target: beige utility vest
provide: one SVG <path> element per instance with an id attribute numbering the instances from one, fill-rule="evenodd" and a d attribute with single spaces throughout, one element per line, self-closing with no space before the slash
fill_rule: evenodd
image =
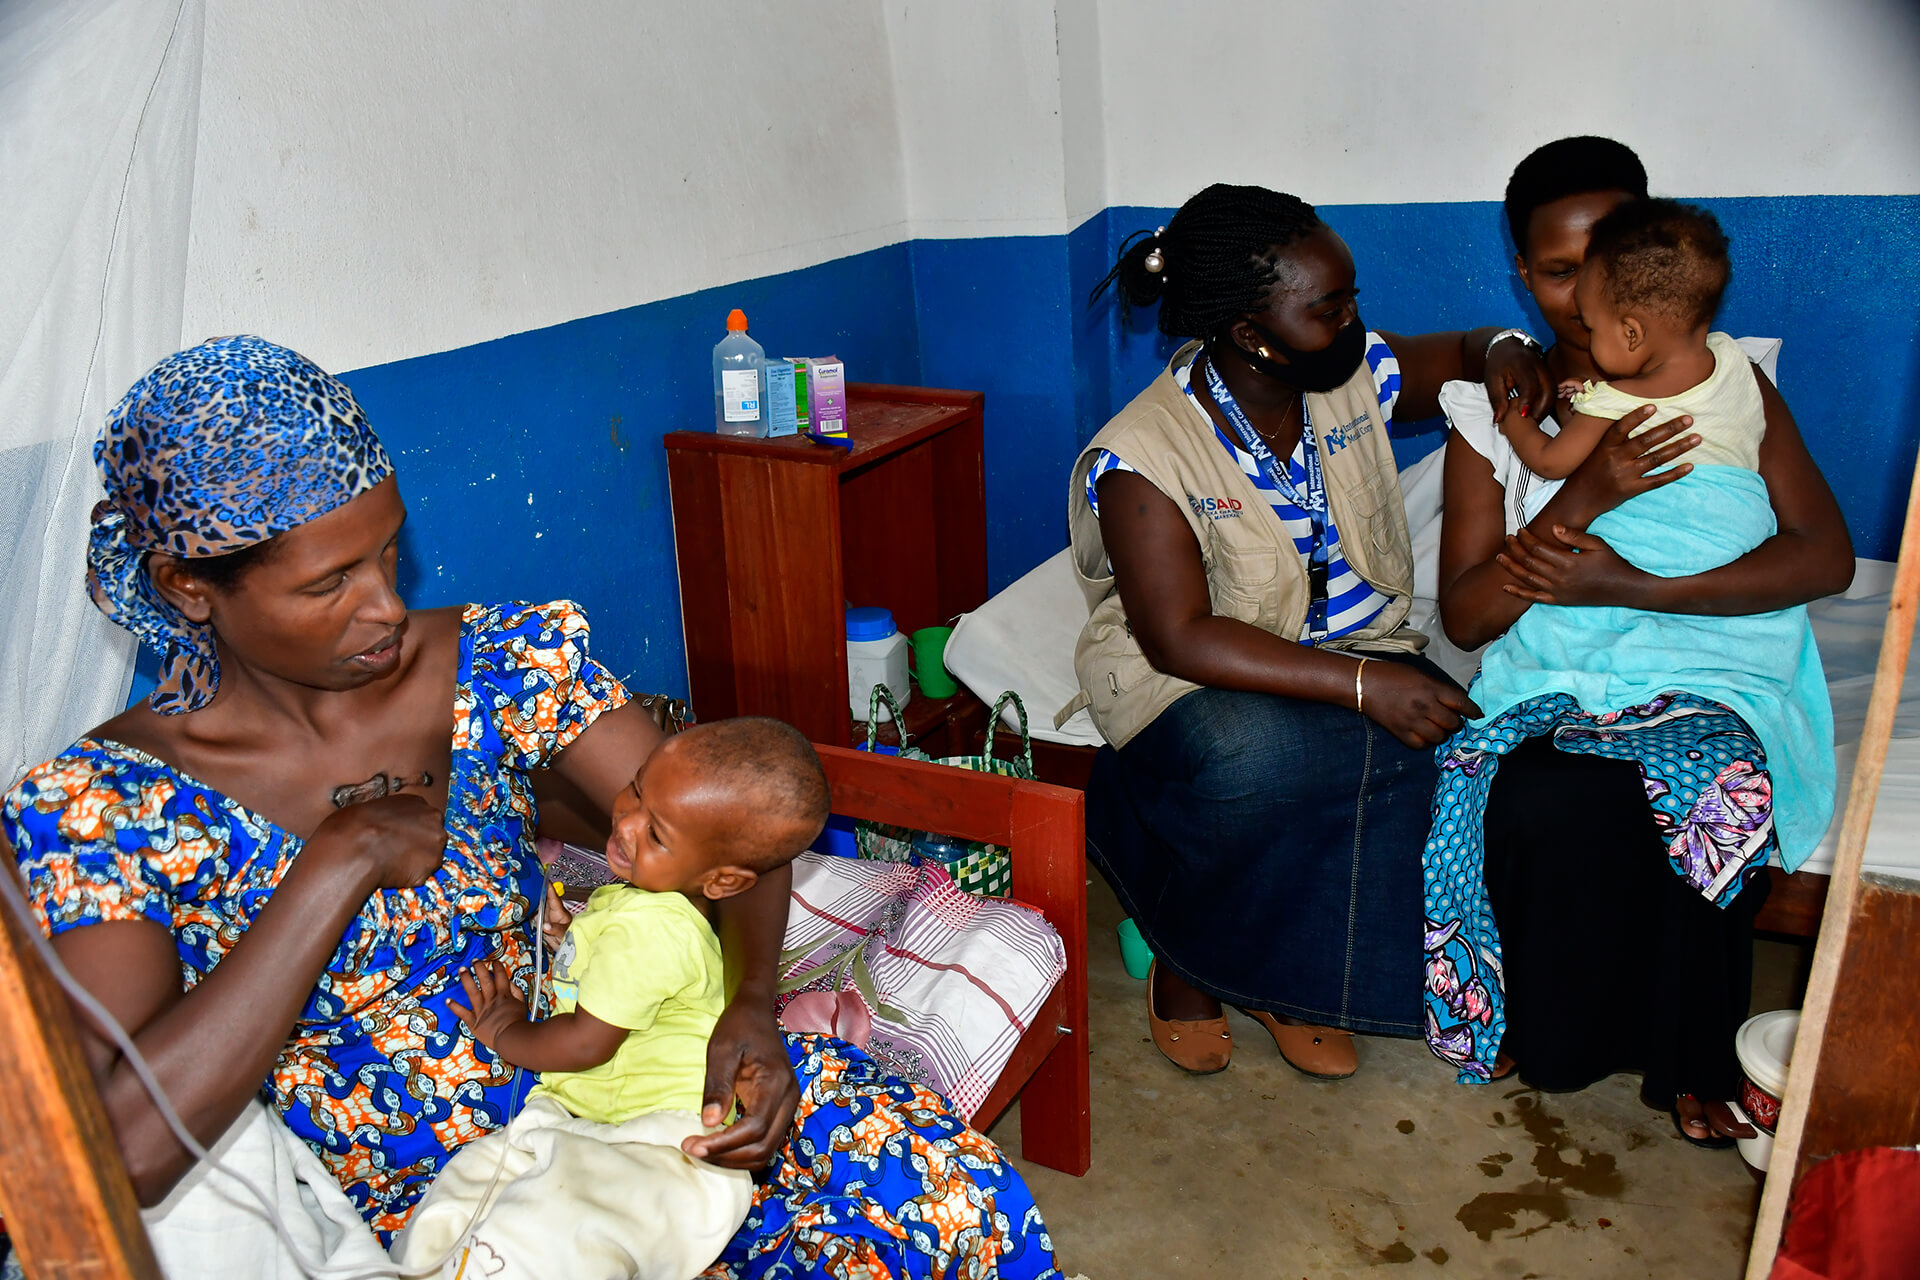
<path id="1" fill-rule="evenodd" d="M 1112 572 L 1097 517 L 1086 500 L 1086 478 L 1101 450 L 1110 450 L 1177 503 L 1185 515 L 1202 555 L 1214 615 L 1237 619 L 1293 641 L 1301 635 L 1311 601 L 1307 564 L 1270 504 L 1217 439 L 1211 421 L 1176 381 L 1171 369 L 1191 360 L 1200 344 L 1191 342 L 1174 356 L 1171 366 L 1093 438 L 1076 460 L 1069 489 L 1069 518 L 1075 571 L 1092 612 L 1074 652 L 1081 693 L 1056 719 L 1057 725 L 1084 705 L 1106 741 L 1121 747 L 1179 698 L 1200 686 L 1153 668 L 1131 631 Z M 1391 602 L 1365 628 L 1325 644 L 1327 648 L 1419 652 L 1427 637 L 1405 625 L 1413 583 L 1412 554 L 1401 489 L 1371 371 L 1364 360 L 1348 382 L 1331 392 L 1307 394 L 1306 408 L 1320 456 L 1331 517 L 1349 568 Z"/>

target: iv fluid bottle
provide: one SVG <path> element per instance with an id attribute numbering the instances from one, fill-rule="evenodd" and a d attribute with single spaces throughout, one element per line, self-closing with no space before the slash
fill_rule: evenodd
<path id="1" fill-rule="evenodd" d="M 716 412 L 716 431 L 725 434 L 761 437 L 767 435 L 767 419 L 764 392 L 764 348 L 747 334 L 748 322 L 743 310 L 734 309 L 727 318 L 728 335 L 714 347 L 712 359 Z"/>

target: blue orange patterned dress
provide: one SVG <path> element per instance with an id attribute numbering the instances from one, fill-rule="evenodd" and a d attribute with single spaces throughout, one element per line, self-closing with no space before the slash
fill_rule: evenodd
<path id="1" fill-rule="evenodd" d="M 463 1143 L 512 1119 L 535 1081 L 475 1042 L 446 1002 L 459 994 L 458 973 L 489 955 L 508 962 L 523 985 L 531 977 L 533 908 L 544 886 L 534 847 L 536 812 L 527 771 L 547 764 L 601 714 L 629 700 L 620 682 L 587 655 L 587 621 L 573 604 L 469 606 L 464 612 L 453 714 L 445 863 L 425 886 L 376 892 L 344 933 L 262 1091 L 293 1131 L 312 1146 L 383 1241 L 400 1229 L 437 1171 Z M 790 1047 L 803 1097 L 790 1140 L 758 1188 L 748 1221 L 710 1276 L 1054 1276 L 1051 1247 L 1024 1183 L 990 1141 L 966 1128 L 936 1094 L 886 1079 L 858 1052 L 833 1040 L 793 1037 Z M 30 773 L 6 796 L 0 816 L 49 933 L 111 921 L 154 920 L 175 934 L 186 989 L 205 977 L 243 934 L 299 854 L 303 841 L 150 755 L 112 740 L 85 739 Z"/>

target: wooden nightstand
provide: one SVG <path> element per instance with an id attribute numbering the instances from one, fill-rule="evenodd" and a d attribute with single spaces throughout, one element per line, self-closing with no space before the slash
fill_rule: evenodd
<path id="1" fill-rule="evenodd" d="M 849 604 L 890 608 L 902 633 L 945 623 L 985 602 L 987 590 L 981 393 L 850 383 L 848 450 L 796 437 L 767 440 L 682 431 L 665 436 L 692 708 L 702 720 L 755 713 L 787 720 L 819 744 L 856 745 L 848 696 L 844 611 Z M 964 689 L 950 699 L 930 700 L 917 693 L 904 711 L 910 736 L 933 755 L 972 752 L 984 730 L 984 708 Z"/>

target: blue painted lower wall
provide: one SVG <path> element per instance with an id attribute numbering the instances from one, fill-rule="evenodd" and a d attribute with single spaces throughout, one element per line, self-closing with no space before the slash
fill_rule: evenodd
<path id="1" fill-rule="evenodd" d="M 713 426 L 710 356 L 733 306 L 746 311 L 753 336 L 775 354 L 841 355 L 858 379 L 912 384 L 922 381 L 909 245 L 901 244 L 793 272 L 600 315 L 469 347 L 342 374 L 395 458 L 410 515 L 402 546 L 402 590 L 416 607 L 477 600 L 574 598 L 589 611 L 596 655 L 636 689 L 685 695 L 686 677 L 663 436 L 668 431 Z"/>
<path id="2" fill-rule="evenodd" d="M 841 354 L 855 378 L 985 390 L 990 581 L 996 590 L 1065 544 L 1064 475 L 1079 446 L 1156 374 L 1167 349 L 1147 311 L 1121 320 L 1111 296 L 1090 311 L 1086 301 L 1128 231 L 1166 222 L 1170 209 L 1109 208 L 1066 236 L 916 241 L 786 273 L 344 375 L 397 459 L 410 511 L 402 583 L 417 606 L 481 599 L 574 597 L 590 611 L 601 657 L 639 689 L 686 692 L 662 434 L 710 421 L 709 354 L 731 306 L 747 310 L 755 337 L 778 353 Z M 1863 555 L 1892 556 L 1920 425 L 1920 196 L 1707 200 L 1733 237 L 1737 271 L 1720 324 L 1729 331 L 1784 337 L 1782 385 L 1844 508 Z M 1322 206 L 1359 261 L 1365 317 L 1373 327 L 1406 332 L 1514 323 L 1543 331 L 1513 275 L 1498 204 Z M 1438 446 L 1438 432 L 1401 441 L 1404 460 Z"/>

